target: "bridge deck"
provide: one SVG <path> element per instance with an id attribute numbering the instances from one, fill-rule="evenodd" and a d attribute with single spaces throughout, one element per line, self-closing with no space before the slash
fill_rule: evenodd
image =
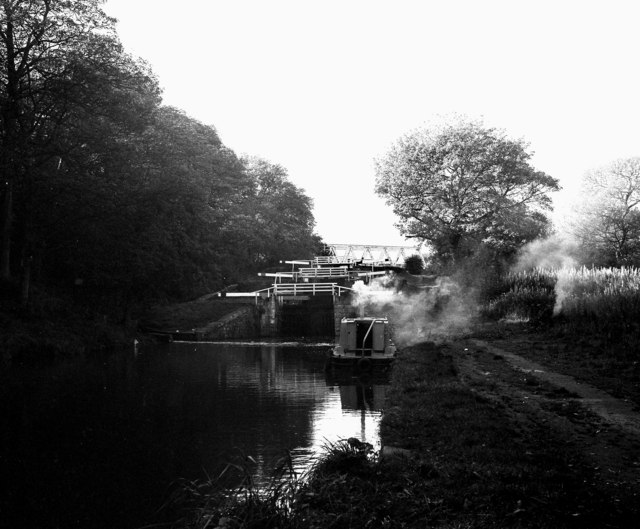
<path id="1" fill-rule="evenodd" d="M 353 289 L 339 285 L 335 283 L 320 283 L 314 282 L 312 283 L 276 283 L 271 287 L 253 292 L 229 292 L 219 295 L 226 297 L 242 297 L 267 298 L 273 296 L 297 296 L 327 294 L 340 296 L 345 293 L 352 291 Z"/>

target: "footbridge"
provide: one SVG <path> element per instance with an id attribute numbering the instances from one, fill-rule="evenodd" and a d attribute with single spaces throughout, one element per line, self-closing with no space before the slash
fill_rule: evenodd
<path id="1" fill-rule="evenodd" d="M 299 260 L 281 261 L 281 264 L 291 265 L 290 271 L 284 271 L 258 274 L 259 276 L 273 278 L 273 285 L 267 288 L 251 292 L 230 292 L 220 293 L 222 297 L 250 298 L 261 299 L 273 297 L 294 297 L 324 295 L 340 296 L 346 292 L 350 292 L 354 282 L 360 280 L 367 282 L 373 278 L 386 275 L 391 271 L 400 271 L 404 269 L 406 258 L 417 253 L 416 247 L 403 246 L 350 244 L 325 244 L 323 255 L 309 260 Z"/>
<path id="2" fill-rule="evenodd" d="M 416 248 L 407 246 L 384 246 L 345 244 L 330 244 L 325 246 L 323 255 L 308 259 L 280 261 L 289 270 L 258 274 L 273 281 L 269 287 L 249 292 L 226 291 L 219 293 L 220 297 L 253 304 L 258 324 L 260 336 L 317 336 L 337 332 L 342 318 L 357 316 L 356 309 L 352 304 L 353 285 L 357 281 L 368 283 L 375 278 L 403 270 L 406 257 L 417 253 Z"/>
<path id="3" fill-rule="evenodd" d="M 362 265 L 379 266 L 394 266 L 404 268 L 404 263 L 407 257 L 417 253 L 417 248 L 410 246 L 376 245 L 358 244 L 326 244 L 325 249 L 324 256 L 316 257 L 314 263 L 318 266 L 335 263 L 361 263 Z"/>
<path id="4" fill-rule="evenodd" d="M 268 287 L 248 292 L 240 292 L 229 289 L 205 296 L 193 302 L 197 307 L 196 313 L 211 311 L 211 321 L 205 324 L 199 323 L 206 317 L 204 313 L 198 317 L 198 327 L 179 330 L 156 328 L 146 330 L 164 339 L 191 340 L 211 340 L 298 337 L 312 338 L 317 337 L 326 338 L 338 332 L 342 318 L 361 315 L 353 302 L 354 282 L 361 281 L 368 283 L 378 277 L 403 270 L 406 258 L 419 252 L 418 248 L 409 246 L 396 246 L 353 244 L 326 244 L 322 255 L 307 259 L 281 261 L 281 271 L 258 274 L 270 280 L 263 283 L 271 283 Z M 221 306 L 228 309 L 220 316 Z"/>
<path id="5" fill-rule="evenodd" d="M 352 290 L 351 288 L 339 285 L 336 283 L 317 283 L 275 283 L 272 287 L 252 292 L 228 292 L 223 296 L 228 298 L 237 297 L 252 297 L 264 299 L 274 296 L 283 297 L 294 297 L 302 299 L 305 296 L 330 294 L 334 296 L 339 296 Z"/>

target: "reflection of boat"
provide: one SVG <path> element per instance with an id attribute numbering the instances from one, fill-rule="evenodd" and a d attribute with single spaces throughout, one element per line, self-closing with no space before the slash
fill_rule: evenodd
<path id="1" fill-rule="evenodd" d="M 358 441 L 362 443 L 370 443 L 379 446 L 379 439 L 377 435 L 379 420 L 386 403 L 386 392 L 390 382 L 390 374 L 389 370 L 376 371 L 356 376 L 351 369 L 329 369 L 326 373 L 326 383 L 332 390 L 339 389 L 341 407 L 343 414 L 353 417 L 360 414 L 360 432 Z M 367 423 L 369 428 L 369 435 L 367 435 Z"/>
<path id="2" fill-rule="evenodd" d="M 368 372 L 361 372 L 356 369 L 351 369 L 338 366 L 333 366 L 330 362 L 325 371 L 325 381 L 327 386 L 360 385 L 390 385 L 391 369 L 375 369 Z"/>
<path id="3" fill-rule="evenodd" d="M 384 409 L 387 386 L 378 384 L 358 384 L 346 386 L 342 384 L 339 388 L 341 405 L 342 409 L 355 410 L 381 411 Z"/>
<path id="4" fill-rule="evenodd" d="M 341 320 L 339 340 L 333 349 L 330 356 L 330 366 L 349 366 L 354 367 L 360 372 L 367 372 L 380 368 L 387 368 L 392 363 L 396 356 L 396 348 L 392 341 L 390 326 L 386 317 L 360 317 L 358 318 L 345 318 Z"/>

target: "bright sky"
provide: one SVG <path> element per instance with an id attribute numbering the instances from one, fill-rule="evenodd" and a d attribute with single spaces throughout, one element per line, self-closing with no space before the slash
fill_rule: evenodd
<path id="1" fill-rule="evenodd" d="M 565 190 L 556 196 L 556 208 L 561 214 L 585 171 L 622 157 L 640 156 L 640 1 L 582 1 L 329 0 L 108 0 L 104 10 L 119 19 L 118 31 L 127 51 L 150 62 L 164 89 L 164 102 L 216 128 L 224 144 L 238 153 L 256 155 L 288 168 L 290 179 L 314 199 L 318 234 L 329 243 L 404 244 L 391 209 L 374 193 L 374 158 L 383 156 L 395 139 L 439 115 L 455 112 L 484 118 L 485 124 L 505 129 L 511 137 L 527 139 L 535 153 L 534 166 L 559 179 Z"/>

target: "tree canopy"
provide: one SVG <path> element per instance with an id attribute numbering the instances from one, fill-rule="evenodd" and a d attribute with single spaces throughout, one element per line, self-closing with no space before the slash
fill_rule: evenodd
<path id="1" fill-rule="evenodd" d="M 195 120 L 178 109 L 162 105 L 159 84 L 147 64 L 124 53 L 114 29 L 115 21 L 103 13 L 100 0 L 0 0 L 0 281 L 22 282 L 24 299 L 28 297 L 29 281 L 62 288 L 98 307 L 117 312 L 145 300 L 192 297 L 222 287 L 285 257 L 310 257 L 319 241 L 315 234 L 311 200 L 288 180 L 286 170 L 277 164 L 248 157 L 242 160 L 223 143 L 214 127 Z"/>
<path id="2" fill-rule="evenodd" d="M 510 254 L 522 245 L 544 233 L 549 223 L 543 212 L 552 206 L 548 193 L 559 189 L 558 180 L 532 167 L 530 161 L 532 156 L 525 141 L 509 139 L 502 130 L 484 127 L 481 122 L 459 119 L 437 127 L 423 128 L 405 135 L 396 142 L 385 156 L 376 161 L 376 192 L 384 198 L 400 219 L 398 226 L 403 235 L 429 243 L 441 260 L 450 263 L 474 252 L 478 245 L 488 246 L 503 254 Z"/>
<path id="3" fill-rule="evenodd" d="M 251 231 L 255 246 L 260 250 L 254 257 L 264 266 L 275 265 L 282 257 L 293 259 L 298 255 L 315 255 L 321 245 L 318 237 L 314 235 L 315 220 L 312 213 L 313 203 L 304 191 L 289 181 L 287 170 L 280 165 L 255 157 L 246 156 L 242 160 L 247 172 L 256 185 L 253 198 L 254 206 L 250 221 L 252 225 Z"/>
<path id="4" fill-rule="evenodd" d="M 619 159 L 603 167 L 587 172 L 583 177 L 581 203 L 578 209 L 574 232 L 581 244 L 584 260 L 590 264 L 610 266 L 640 265 L 640 156 L 626 159 Z"/>
<path id="5" fill-rule="evenodd" d="M 28 232 L 36 182 L 44 173 L 50 174 L 53 160 L 68 156 L 73 150 L 84 147 L 88 135 L 97 129 L 104 132 L 95 122 L 106 121 L 120 128 L 130 128 L 159 103 L 159 90 L 155 79 L 144 64 L 125 55 L 115 33 L 114 21 L 100 9 L 101 0 L 43 0 L 36 2 L 24 0 L 3 0 L 0 4 L 0 171 L 2 175 L 3 197 L 0 219 L 2 230 L 0 258 L 0 274 L 5 280 L 11 276 L 14 216 L 23 216 L 21 244 L 29 246 Z"/>

